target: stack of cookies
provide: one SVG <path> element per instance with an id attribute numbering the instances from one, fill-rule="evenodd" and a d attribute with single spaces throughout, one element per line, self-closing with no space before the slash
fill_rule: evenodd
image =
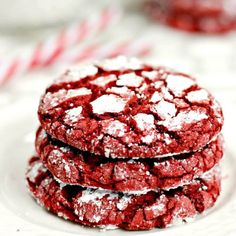
<path id="1" fill-rule="evenodd" d="M 212 95 L 198 85 L 193 77 L 162 67 L 155 67 L 141 63 L 138 59 L 119 57 L 98 63 L 70 69 L 63 74 L 50 86 L 46 90 L 40 101 L 38 114 L 41 126 L 37 131 L 35 144 L 37 155 L 30 159 L 26 176 L 29 189 L 36 201 L 58 216 L 86 226 L 105 228 L 122 228 L 128 230 L 144 230 L 156 227 L 163 228 L 178 222 L 185 222 L 213 206 L 220 193 L 220 185 L 219 162 L 223 155 L 222 138 L 220 134 L 223 123 L 223 117 L 221 108 Z"/>

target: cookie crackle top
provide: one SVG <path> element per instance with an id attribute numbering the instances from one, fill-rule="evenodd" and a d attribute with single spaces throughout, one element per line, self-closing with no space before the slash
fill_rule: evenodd
<path id="1" fill-rule="evenodd" d="M 119 58 L 106 60 L 102 62 L 75 68 L 68 70 L 49 86 L 42 97 L 38 111 L 40 122 L 45 131 L 55 138 L 79 149 L 107 157 L 118 158 L 155 158 L 190 152 L 201 149 L 218 135 L 221 130 L 223 123 L 222 111 L 218 103 L 210 93 L 199 86 L 193 77 L 161 66 L 153 66 L 145 64 L 134 58 L 117 57 Z"/>

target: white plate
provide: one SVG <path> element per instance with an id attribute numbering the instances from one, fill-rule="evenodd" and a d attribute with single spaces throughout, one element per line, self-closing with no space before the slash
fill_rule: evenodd
<path id="1" fill-rule="evenodd" d="M 47 235 L 56 231 L 58 235 L 64 234 L 89 235 L 97 235 L 101 232 L 96 229 L 85 228 L 61 219 L 49 213 L 37 205 L 35 201 L 31 198 L 27 191 L 24 177 L 27 161 L 34 152 L 33 140 L 35 130 L 37 126 L 37 120 L 35 114 L 34 104 L 29 103 L 27 106 L 23 106 L 19 104 L 14 106 L 5 111 L 8 115 L 8 119 L 3 115 L 0 120 L 2 119 L 0 130 L 2 139 L 0 143 L 0 204 L 4 205 L 11 212 L 12 215 L 16 215 L 27 222 L 35 226 L 35 233 L 38 232 L 38 226 L 43 233 L 46 229 Z M 236 229 L 236 225 L 234 222 L 236 218 L 236 159 L 234 155 L 227 150 L 222 165 L 223 184 L 222 185 L 222 193 L 215 207 L 202 216 L 198 217 L 193 223 L 172 227 L 162 230 L 157 229 L 149 231 L 135 232 L 129 232 L 118 230 L 106 231 L 106 235 L 152 235 L 189 235 L 190 232 L 193 235 L 235 235 Z M 25 112 L 20 112 L 23 108 Z M 29 112 L 24 108 L 27 107 Z"/>

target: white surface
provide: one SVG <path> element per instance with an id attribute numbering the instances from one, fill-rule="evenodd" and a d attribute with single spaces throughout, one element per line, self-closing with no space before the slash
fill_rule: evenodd
<path id="1" fill-rule="evenodd" d="M 190 224 L 164 230 L 156 230 L 148 232 L 138 232 L 112 231 L 99 233 L 95 230 L 82 228 L 57 218 L 43 210 L 30 198 L 25 187 L 24 174 L 27 160 L 34 151 L 33 143 L 34 133 L 38 123 L 36 114 L 39 98 L 48 83 L 64 70 L 65 66 L 58 66 L 48 70 L 37 71 L 21 78 L 17 78 L 16 82 L 0 90 L 0 213 L 0 235 L 57 235 L 57 236 L 74 234 L 81 235 L 155 235 L 209 235 L 230 236 L 236 235 L 236 158 L 235 136 L 236 98 L 236 53 L 235 46 L 236 32 L 223 36 L 210 36 L 192 35 L 177 31 L 150 23 L 139 11 L 135 1 L 126 1 L 126 13 L 121 23 L 98 40 L 103 41 L 128 37 L 146 37 L 154 47 L 152 54 L 146 58 L 146 61 L 173 67 L 195 75 L 201 84 L 213 93 L 224 107 L 225 119 L 224 133 L 226 141 L 226 152 L 223 171 L 224 177 L 222 195 L 216 207 L 206 215 Z M 19 46 L 20 42 L 15 38 L 0 36 L 0 55 L 10 55 L 22 50 Z M 29 48 L 33 40 L 26 37 L 24 42 Z"/>
<path id="2" fill-rule="evenodd" d="M 63 22 L 68 21 L 68 19 L 76 18 L 77 12 L 84 0 L 56 0 L 58 1 L 51 0 L 47 0 L 47 4 L 45 4 L 45 1 L 39 0 L 33 0 L 35 1 L 27 0 L 1 0 L 0 17 L 0 28 L 8 31 L 15 30 L 18 28 L 26 30 L 27 28 L 47 26 L 57 24 Z M 44 16 L 47 15 L 47 17 Z"/>

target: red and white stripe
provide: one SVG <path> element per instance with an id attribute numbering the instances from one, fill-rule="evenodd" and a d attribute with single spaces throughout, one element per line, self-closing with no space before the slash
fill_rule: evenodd
<path id="1" fill-rule="evenodd" d="M 138 40 L 131 41 L 133 40 L 117 42 L 107 43 L 103 44 L 105 45 L 93 44 L 78 48 L 72 50 L 66 51 L 55 60 L 54 63 L 75 63 L 86 60 L 91 59 L 98 59 L 109 58 L 121 55 L 143 57 L 151 51 L 151 47 L 149 43 L 143 40 Z M 15 60 L 10 63 L 12 64 L 3 63 L 0 69 L 0 81 L 6 81 L 19 75 L 27 71 L 28 67 L 28 63 L 27 58 L 22 58 L 19 60 Z M 4 69 L 3 65 L 8 67 L 5 68 Z"/>
<path id="2" fill-rule="evenodd" d="M 31 70 L 35 68 L 40 68 L 48 66 L 58 61 L 65 51 L 72 46 L 92 37 L 94 35 L 98 34 L 107 29 L 116 22 L 117 22 L 120 17 L 120 11 L 115 8 L 106 8 L 99 13 L 85 20 L 81 23 L 76 23 L 72 25 L 55 35 L 51 37 L 47 40 L 41 43 L 33 49 L 30 53 L 19 56 L 9 60 L 3 61 L 0 65 L 0 85 L 21 74 Z"/>
<path id="3" fill-rule="evenodd" d="M 151 48 L 150 44 L 146 41 L 142 39 L 138 39 L 140 40 L 132 40 L 116 42 L 105 43 L 104 45 L 94 44 L 72 50 L 67 51 L 60 59 L 59 62 L 74 63 L 85 60 L 90 59 L 99 59 L 115 57 L 120 55 L 131 56 L 135 56 L 140 57 L 144 56 L 150 52 Z"/>

